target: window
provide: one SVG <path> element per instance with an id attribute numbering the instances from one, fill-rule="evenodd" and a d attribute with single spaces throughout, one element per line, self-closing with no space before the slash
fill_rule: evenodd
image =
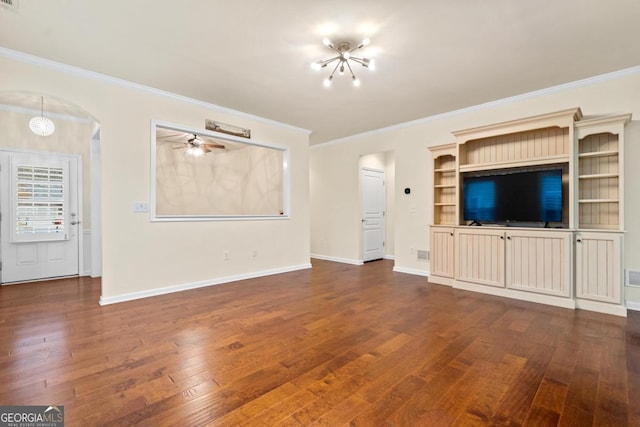
<path id="1" fill-rule="evenodd" d="M 152 123 L 152 220 L 163 220 L 268 219 L 288 217 L 288 188 L 289 176 L 288 165 L 289 153 L 288 148 L 202 130 L 190 129 L 173 125 Z"/>
<path id="2" fill-rule="evenodd" d="M 66 239 L 67 227 L 65 220 L 66 210 L 67 168 L 63 165 L 30 164 L 19 157 L 13 157 L 12 162 L 12 187 L 13 225 L 12 241 L 19 242 L 45 240 L 61 240 Z"/>

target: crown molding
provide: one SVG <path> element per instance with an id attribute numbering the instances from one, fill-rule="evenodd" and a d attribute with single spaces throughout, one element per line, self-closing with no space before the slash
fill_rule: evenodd
<path id="1" fill-rule="evenodd" d="M 49 69 L 76 76 L 146 93 L 168 98 L 225 114 L 229 114 L 266 124 L 302 133 L 306 135 L 310 135 L 312 131 L 310 130 L 269 119 L 196 99 L 122 79 L 51 60 L 0 46 L 0 56 L 9 59 Z"/>
<path id="2" fill-rule="evenodd" d="M 584 87 L 597 83 L 614 80 L 626 76 L 640 74 L 640 66 L 629 68 L 583 79 L 509 97 L 434 115 L 406 122 L 349 136 L 318 144 L 313 145 L 309 148 L 315 149 L 331 145 L 344 143 L 357 139 L 385 133 L 427 123 L 493 108 L 497 106 L 512 104 L 524 100 L 531 99 L 561 92 L 570 89 Z"/>

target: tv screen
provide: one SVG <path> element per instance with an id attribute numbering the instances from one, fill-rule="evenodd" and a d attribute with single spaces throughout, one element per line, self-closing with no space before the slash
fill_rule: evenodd
<path id="1" fill-rule="evenodd" d="M 503 171 L 490 174 L 474 175 L 464 175 L 463 180 L 463 216 L 465 221 L 492 222 L 562 222 L 562 168 L 555 169 L 512 171 Z"/>

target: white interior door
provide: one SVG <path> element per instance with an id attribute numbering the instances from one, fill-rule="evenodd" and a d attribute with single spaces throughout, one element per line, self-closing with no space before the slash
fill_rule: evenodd
<path id="1" fill-rule="evenodd" d="M 78 156 L 47 153 L 27 153 L 2 151 L 0 155 L 0 252 L 2 260 L 1 283 L 8 283 L 74 275 L 79 275 L 79 240 L 78 225 L 81 221 L 79 209 Z"/>
<path id="2" fill-rule="evenodd" d="M 369 261 L 383 258 L 384 254 L 385 218 L 385 177 L 384 172 L 370 169 L 362 169 L 363 209 L 362 215 L 363 239 L 363 261 Z"/>

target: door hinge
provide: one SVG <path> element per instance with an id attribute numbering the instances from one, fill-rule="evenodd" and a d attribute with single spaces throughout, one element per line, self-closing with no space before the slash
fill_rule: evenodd
<path id="1" fill-rule="evenodd" d="M 383 248 L 385 246 L 385 242 L 383 240 L 382 244 Z"/>

